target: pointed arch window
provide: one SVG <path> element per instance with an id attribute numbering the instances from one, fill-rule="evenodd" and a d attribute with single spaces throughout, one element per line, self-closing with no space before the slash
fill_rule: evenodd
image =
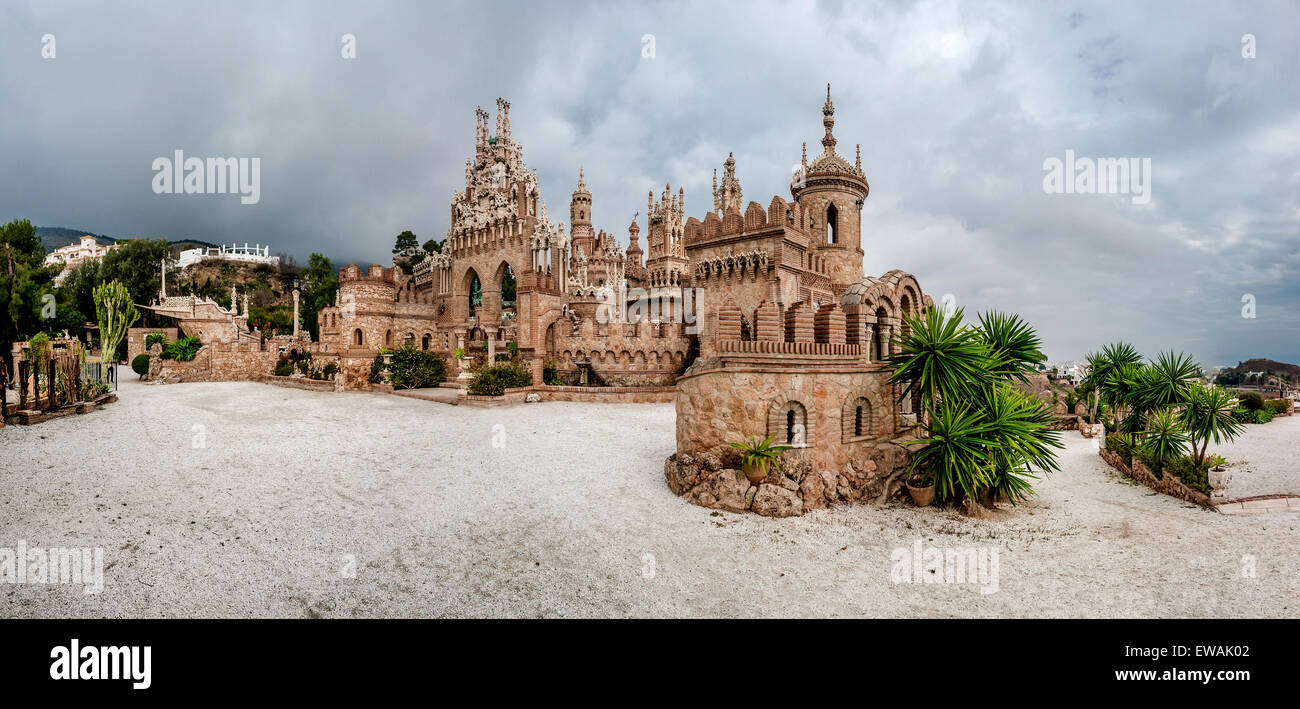
<path id="1" fill-rule="evenodd" d="M 826 216 L 827 232 L 828 244 L 838 244 L 838 214 L 835 206 L 833 203 L 828 206 Z"/>

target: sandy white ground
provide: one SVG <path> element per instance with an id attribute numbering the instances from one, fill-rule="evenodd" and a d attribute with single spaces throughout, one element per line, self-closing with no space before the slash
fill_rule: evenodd
<path id="1" fill-rule="evenodd" d="M 1089 442 L 1069 432 L 1062 470 L 1042 483 L 1038 500 L 992 520 L 972 520 L 947 510 L 850 506 L 785 520 L 717 513 L 685 503 L 667 490 L 661 464 L 673 448 L 673 406 L 551 403 L 478 410 L 384 395 L 315 393 L 253 384 L 125 385 L 120 402 L 96 413 L 33 426 L 0 428 L 0 545 L 103 547 L 106 555 L 105 589 L 92 597 L 71 586 L 0 585 L 0 613 L 7 617 L 372 616 L 573 616 L 1300 617 L 1300 514 L 1222 516 L 1146 490 L 1108 471 Z M 998 590 L 984 595 L 976 584 L 892 584 L 891 552 L 919 541 L 930 547 L 999 548 Z M 356 560 L 355 579 L 345 576 L 350 557 Z M 1256 576 L 1241 576 L 1252 557 Z M 1277 443 L 1295 450 L 1295 437 Z"/>
<path id="2" fill-rule="evenodd" d="M 1300 416 L 1276 418 L 1268 424 L 1247 426 L 1244 434 L 1234 442 L 1220 445 L 1211 444 L 1211 450 L 1225 457 L 1231 466 L 1232 479 L 1227 489 L 1228 497 L 1234 499 L 1263 495 L 1283 494 L 1300 495 Z"/>

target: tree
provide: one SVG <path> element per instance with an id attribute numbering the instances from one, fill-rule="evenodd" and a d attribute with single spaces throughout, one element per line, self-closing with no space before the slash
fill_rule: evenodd
<path id="1" fill-rule="evenodd" d="M 419 248 L 417 237 L 411 230 L 406 230 L 397 235 L 392 252 L 395 255 L 401 255 Z"/>
<path id="2" fill-rule="evenodd" d="M 443 242 L 435 239 L 430 239 L 423 244 L 423 250 L 427 253 L 441 253 Z"/>
<path id="3" fill-rule="evenodd" d="M 1089 353 L 1086 357 L 1089 366 L 1087 375 L 1081 380 L 1080 388 L 1092 393 L 1089 415 L 1089 423 L 1096 423 L 1096 412 L 1104 382 L 1119 368 L 1126 364 L 1137 364 L 1141 362 L 1141 357 L 1133 346 L 1127 343 L 1120 342 L 1106 345 L 1098 353 Z"/>
<path id="4" fill-rule="evenodd" d="M 12 344 L 53 326 L 52 318 L 58 317 L 53 281 L 60 269 L 59 265 L 44 267 L 45 248 L 30 221 L 16 219 L 0 227 L 0 345 L 6 353 L 10 351 Z"/>
<path id="5" fill-rule="evenodd" d="M 96 288 L 94 294 L 98 323 L 101 335 L 101 362 L 108 363 L 116 360 L 116 351 L 126 334 L 127 329 L 139 319 L 139 314 L 135 305 L 132 301 L 130 292 L 119 281 L 115 280 L 109 283 L 105 283 Z"/>
<path id="6" fill-rule="evenodd" d="M 1204 465 L 1208 445 L 1211 440 L 1216 443 L 1233 440 L 1244 431 L 1245 426 L 1231 414 L 1237 400 L 1229 392 L 1217 386 L 1195 381 L 1189 386 L 1184 404 L 1179 413 L 1179 419 L 1191 441 L 1193 459 L 1198 467 Z"/>
<path id="7" fill-rule="evenodd" d="M 170 248 L 164 239 L 130 239 L 117 241 L 118 247 L 109 251 L 103 258 L 98 272 L 98 284 L 118 280 L 127 291 L 143 303 L 150 302 L 161 289 L 161 265 L 164 259 L 170 260 Z M 159 317 L 146 312 L 144 316 L 145 324 L 150 326 L 162 324 Z M 169 284 L 174 282 L 169 272 Z"/>
<path id="8" fill-rule="evenodd" d="M 319 340 L 319 330 L 318 315 L 320 310 L 333 305 L 336 292 L 338 288 L 338 277 L 330 259 L 318 253 L 312 253 L 309 258 L 307 266 L 299 273 L 300 279 L 306 284 L 300 305 L 300 313 L 305 327 L 315 339 Z"/>
<path id="9" fill-rule="evenodd" d="M 904 336 L 895 339 L 895 353 L 887 359 L 892 372 L 890 383 L 905 383 L 904 398 L 916 391 L 924 408 L 921 426 L 930 435 L 906 443 L 918 446 L 909 462 L 909 470 L 933 480 L 937 499 L 970 499 L 997 492 L 1016 502 L 1031 494 L 1035 470 L 1055 470 L 1058 466 L 1053 448 L 1062 448 L 1057 431 L 1051 430 L 1053 416 L 1045 404 L 1013 385 L 1013 380 L 1025 380 L 1043 359 L 1034 330 L 1016 316 L 993 312 L 980 316 L 981 328 L 962 325 L 963 310 L 948 313 L 931 307 L 922 318 L 905 316 Z"/>

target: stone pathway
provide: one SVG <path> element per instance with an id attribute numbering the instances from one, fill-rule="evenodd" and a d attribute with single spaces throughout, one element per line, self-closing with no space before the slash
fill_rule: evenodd
<path id="1" fill-rule="evenodd" d="M 1300 512 L 1300 496 L 1274 496 L 1242 499 L 1215 505 L 1215 509 L 1224 514 L 1234 515 L 1282 512 Z"/>
<path id="2" fill-rule="evenodd" d="M 443 403 L 453 405 L 458 405 L 458 396 L 459 390 L 454 388 L 438 387 L 405 390 L 395 389 L 393 395 Z"/>

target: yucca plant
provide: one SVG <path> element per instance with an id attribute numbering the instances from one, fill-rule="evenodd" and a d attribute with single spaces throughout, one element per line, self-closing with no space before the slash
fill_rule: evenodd
<path id="1" fill-rule="evenodd" d="M 1146 429 L 1141 432 L 1141 448 L 1156 465 L 1163 467 L 1165 462 L 1185 452 L 1190 441 L 1190 437 L 1184 430 L 1173 408 L 1162 408 L 1149 413 L 1146 418 Z"/>
<path id="2" fill-rule="evenodd" d="M 979 332 L 962 324 L 963 309 L 948 313 L 938 308 L 930 308 L 923 317 L 904 316 L 907 327 L 904 335 L 895 340 L 895 352 L 886 360 L 893 371 L 889 383 L 904 383 L 902 398 L 917 392 L 924 406 L 931 408 L 941 399 L 969 400 L 977 390 L 991 380 L 992 365 L 988 350 Z"/>
<path id="3" fill-rule="evenodd" d="M 1029 375 L 1036 372 L 1036 364 L 1047 359 L 1041 349 L 1041 341 L 1032 327 L 1017 315 L 993 311 L 979 315 L 980 325 L 977 331 L 988 350 L 990 362 L 988 372 L 996 378 L 1007 381 L 1014 379 L 1027 383 Z"/>
<path id="4" fill-rule="evenodd" d="M 750 480 L 761 479 L 767 476 L 769 470 L 780 472 L 780 456 L 783 451 L 791 449 L 792 446 L 782 444 L 778 445 L 774 444 L 775 436 L 770 436 L 761 440 L 756 437 L 748 442 L 728 442 L 729 445 L 741 451 L 742 468 L 746 471 L 748 477 L 751 470 L 755 474 Z"/>
<path id="5" fill-rule="evenodd" d="M 1244 424 L 1234 417 L 1233 410 L 1236 405 L 1236 398 L 1229 392 L 1215 385 L 1208 385 L 1198 381 L 1189 387 L 1184 405 L 1179 414 L 1180 423 L 1189 435 L 1192 449 L 1192 456 L 1197 466 L 1203 466 L 1209 442 L 1219 443 L 1233 440 L 1246 430 Z"/>
<path id="6" fill-rule="evenodd" d="M 1105 345 L 1100 352 L 1090 353 L 1086 356 L 1088 371 L 1081 383 L 1081 388 L 1091 392 L 1089 423 L 1096 423 L 1097 410 L 1102 397 L 1102 384 L 1113 374 L 1116 369 L 1128 364 L 1139 364 L 1142 358 L 1135 348 L 1127 343 L 1119 342 Z"/>

